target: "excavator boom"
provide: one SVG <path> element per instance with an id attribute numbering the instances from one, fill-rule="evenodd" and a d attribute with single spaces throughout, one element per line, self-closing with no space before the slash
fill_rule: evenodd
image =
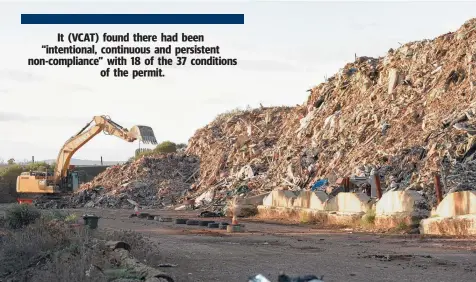
<path id="1" fill-rule="evenodd" d="M 151 127 L 147 126 L 139 125 L 134 126 L 129 130 L 125 128 L 113 121 L 107 116 L 96 116 L 88 123 L 76 134 L 67 140 L 62 147 L 57 157 L 55 169 L 53 176 L 40 178 L 36 174 L 28 173 L 23 173 L 17 180 L 17 193 L 28 193 L 51 194 L 57 192 L 55 187 L 63 187 L 69 180 L 68 170 L 72 156 L 78 150 L 95 136 L 103 131 L 106 135 L 113 135 L 122 139 L 128 142 L 133 142 L 137 140 L 146 144 L 157 144 L 157 140 Z M 48 182 L 52 182 L 53 185 L 49 185 Z"/>
<path id="2" fill-rule="evenodd" d="M 107 135 L 113 135 L 122 139 L 128 142 L 133 142 L 138 140 L 148 144 L 157 144 L 157 140 L 151 127 L 138 125 L 134 126 L 129 130 L 125 128 L 113 121 L 107 116 L 95 116 L 92 121 L 87 124 L 83 129 L 65 143 L 59 153 L 57 159 L 54 177 L 54 182 L 57 184 L 67 176 L 67 171 L 73 154 L 91 139 L 102 131 Z M 93 120 L 95 124 L 91 128 L 90 126 Z"/>

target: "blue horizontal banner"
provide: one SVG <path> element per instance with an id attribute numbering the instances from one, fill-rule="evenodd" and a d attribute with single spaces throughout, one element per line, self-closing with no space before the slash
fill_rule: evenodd
<path id="1" fill-rule="evenodd" d="M 104 24 L 244 24 L 244 14 L 21 14 L 21 24 Z"/>

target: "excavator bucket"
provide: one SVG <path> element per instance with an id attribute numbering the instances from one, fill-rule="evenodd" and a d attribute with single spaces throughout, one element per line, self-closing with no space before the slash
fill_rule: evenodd
<path id="1" fill-rule="evenodd" d="M 137 139 L 141 141 L 145 144 L 157 144 L 157 140 L 156 139 L 152 128 L 148 126 L 145 126 L 137 125 L 132 127 L 130 131 Z"/>

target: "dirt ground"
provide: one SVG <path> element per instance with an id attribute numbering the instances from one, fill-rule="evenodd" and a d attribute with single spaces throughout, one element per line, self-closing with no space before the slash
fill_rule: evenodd
<path id="1" fill-rule="evenodd" d="M 109 229 L 116 230 L 133 230 L 160 244 L 155 261 L 147 263 L 154 266 L 171 265 L 160 269 L 173 276 L 176 282 L 226 281 L 233 282 L 246 282 L 251 275 L 262 274 L 274 282 L 281 271 L 294 276 L 309 274 L 324 275 L 325 282 L 340 281 L 473 281 L 476 276 L 476 238 L 456 239 L 415 235 L 396 235 L 357 233 L 346 229 L 336 230 L 321 229 L 308 225 L 299 225 L 266 223 L 249 220 L 240 220 L 246 227 L 245 233 L 228 233 L 224 230 L 210 229 L 198 226 L 190 226 L 129 217 L 131 210 L 83 209 L 70 211 L 79 215 L 92 213 L 100 216 L 98 232 Z M 176 218 L 197 218 L 197 212 L 146 211 L 152 214 Z M 230 222 L 227 218 L 211 219 L 212 220 Z M 1 211 L 5 205 L 0 205 Z"/>
<path id="2" fill-rule="evenodd" d="M 151 265 L 170 264 L 174 266 L 161 269 L 174 276 L 177 282 L 188 281 L 216 281 L 243 282 L 253 275 L 262 274 L 272 281 L 277 281 L 277 276 L 281 270 L 290 275 L 314 274 L 318 276 L 324 275 L 324 281 L 473 281 L 476 276 L 476 239 L 429 238 L 418 235 L 405 236 L 359 233 L 343 230 L 328 230 L 316 229 L 309 226 L 254 222 L 242 220 L 246 228 L 246 233 L 228 233 L 224 230 L 209 229 L 197 226 L 179 225 L 129 217 L 132 211 L 118 210 L 71 210 L 79 214 L 92 213 L 100 215 L 99 229 L 123 229 L 137 231 L 160 243 L 159 255 L 160 259 Z M 195 218 L 198 212 L 181 212 L 147 211 L 152 214 L 172 217 Z M 230 221 L 222 218 L 216 221 Z"/>

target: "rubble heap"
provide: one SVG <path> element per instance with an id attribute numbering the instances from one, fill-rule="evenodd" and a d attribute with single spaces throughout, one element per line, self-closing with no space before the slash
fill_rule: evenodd
<path id="1" fill-rule="evenodd" d="M 434 205 L 435 200 L 433 186 L 433 172 L 441 174 L 445 192 L 476 187 L 473 158 L 476 146 L 472 124 L 476 119 L 476 79 L 475 73 L 476 53 L 476 18 L 466 22 L 458 31 L 442 35 L 434 39 L 408 43 L 395 50 L 390 49 L 384 58 L 358 57 L 325 82 L 310 90 L 309 100 L 303 105 L 291 108 L 262 108 L 222 116 L 204 128 L 198 130 L 190 140 L 186 153 L 198 156 L 201 160 L 201 176 L 192 187 L 198 194 L 210 189 L 228 191 L 247 185 L 252 194 L 256 194 L 279 187 L 298 190 L 308 188 L 319 179 L 328 179 L 331 185 L 339 176 L 367 176 L 378 171 L 384 178 L 383 189 L 413 189 L 419 191 Z"/>
<path id="2" fill-rule="evenodd" d="M 164 196 L 170 204 L 175 196 L 191 187 L 187 196 L 198 199 L 202 206 L 224 203 L 228 195 L 255 195 L 278 188 L 298 190 L 338 184 L 338 178 L 350 176 L 364 177 L 377 172 L 381 177 L 383 190 L 418 190 L 431 204 L 435 205 L 434 172 L 440 175 L 444 192 L 472 189 L 476 188 L 476 162 L 474 158 L 476 150 L 476 77 L 476 19 L 471 19 L 455 32 L 444 34 L 434 39 L 408 43 L 395 50 L 390 49 L 384 58 L 358 57 L 323 83 L 309 90 L 310 96 L 305 104 L 294 107 L 261 108 L 222 114 L 207 126 L 198 130 L 190 140 L 185 153 L 154 159 L 144 158 L 134 163 L 109 169 L 87 185 L 76 199 L 82 199 L 78 202 L 104 206 L 130 205 L 125 199 L 131 199 L 142 204 L 164 205 Z M 97 185 L 104 187 L 106 192 L 92 192 Z M 192 177 L 199 164 L 201 170 Z"/>
<path id="3" fill-rule="evenodd" d="M 194 181 L 194 177 L 198 177 L 199 173 L 199 162 L 197 158 L 183 154 L 168 154 L 162 155 L 143 157 L 133 162 L 129 162 L 125 164 L 110 167 L 106 170 L 94 178 L 93 181 L 81 185 L 80 189 L 70 200 L 70 206 L 77 207 L 98 207 L 121 208 L 132 208 L 137 205 L 142 206 L 163 208 L 162 207 L 173 205 L 189 188 Z"/>

